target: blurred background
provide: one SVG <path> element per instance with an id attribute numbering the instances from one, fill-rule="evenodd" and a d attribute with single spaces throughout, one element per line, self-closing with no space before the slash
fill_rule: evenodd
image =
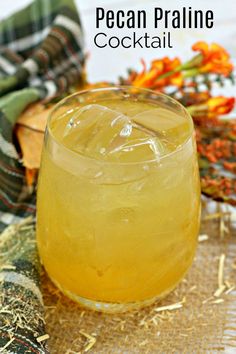
<path id="1" fill-rule="evenodd" d="M 235 59 L 236 57 L 236 0 L 187 0 L 161 0 L 157 1 L 151 0 L 75 0 L 80 12 L 86 35 L 86 46 L 90 57 L 87 64 L 88 78 L 91 82 L 102 80 L 116 80 L 119 75 L 124 75 L 127 68 L 131 67 L 140 69 L 140 59 L 143 58 L 148 63 L 152 59 L 166 55 L 173 57 L 176 55 L 182 58 L 190 57 L 191 53 L 191 45 L 198 40 L 203 40 L 209 42 L 216 42 L 224 46 Z M 172 30 L 172 40 L 174 47 L 173 49 L 108 49 L 99 49 L 94 44 L 93 39 L 98 30 L 95 27 L 95 8 L 100 6 L 108 9 L 119 10 L 138 9 L 147 11 L 149 25 L 147 30 L 141 30 L 135 31 L 141 36 L 143 32 L 147 31 L 151 36 L 158 35 L 158 30 L 153 29 L 153 8 L 156 6 L 166 9 L 179 9 L 185 6 L 193 9 L 210 10 L 214 10 L 215 20 L 215 24 L 213 29 L 181 30 Z M 0 9 L 0 17 L 2 18 L 31 2 L 31 0 L 11 0 L 5 1 L 1 0 Z M 109 30 L 105 27 L 98 31 L 106 32 L 109 35 L 123 36 L 133 32 L 133 30 L 121 29 L 111 29 Z"/>

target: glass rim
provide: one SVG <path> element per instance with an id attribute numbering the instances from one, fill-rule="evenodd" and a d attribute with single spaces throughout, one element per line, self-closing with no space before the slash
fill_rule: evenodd
<path id="1" fill-rule="evenodd" d="M 150 89 L 127 85 L 116 85 L 112 86 L 108 86 L 99 88 L 85 89 L 74 93 L 67 96 L 58 102 L 53 108 L 49 115 L 46 126 L 46 130 L 52 139 L 59 147 L 63 149 L 71 155 L 76 156 L 74 157 L 85 159 L 92 162 L 92 161 L 100 164 L 109 165 L 132 165 L 149 164 L 159 162 L 162 160 L 175 154 L 186 146 L 191 139 L 194 130 L 194 126 L 192 118 L 190 114 L 184 106 L 179 102 L 166 94 L 159 92 L 154 91 Z M 161 156 L 158 159 L 156 158 L 149 160 L 124 162 L 114 161 L 108 161 L 92 157 L 79 152 L 74 151 L 69 148 L 60 141 L 53 133 L 50 126 L 50 123 L 53 118 L 53 116 L 61 106 L 63 106 L 66 102 L 75 97 L 80 96 L 87 94 L 99 92 L 106 92 L 119 91 L 124 93 L 131 90 L 136 90 L 139 92 L 149 93 L 153 96 L 165 98 L 167 100 L 174 103 L 176 105 L 185 113 L 186 118 L 190 124 L 189 129 L 188 135 L 186 139 L 172 151 Z"/>

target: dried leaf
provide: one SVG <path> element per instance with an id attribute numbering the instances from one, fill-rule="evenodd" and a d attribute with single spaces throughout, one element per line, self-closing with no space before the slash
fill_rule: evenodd
<path id="1" fill-rule="evenodd" d="M 30 105 L 20 116 L 17 121 L 17 124 L 29 127 L 33 130 L 44 132 L 49 114 L 53 107 L 47 108 L 41 103 L 37 103 Z"/>
<path id="2" fill-rule="evenodd" d="M 22 157 L 23 165 L 29 169 L 31 170 L 34 169 L 38 169 L 40 165 L 41 153 L 43 145 L 43 140 L 44 136 L 43 132 L 31 130 L 30 128 L 19 125 L 16 131 L 16 135 L 20 145 L 22 153 Z"/>
<path id="3" fill-rule="evenodd" d="M 48 117 L 53 107 L 54 106 L 50 106 L 50 108 L 45 108 L 41 103 L 37 103 L 30 106 L 19 118 L 17 122 L 16 131 L 16 135 L 22 152 L 22 156 L 23 164 L 27 169 L 38 169 L 40 165 L 41 153 L 43 145 L 44 132 L 45 130 Z"/>

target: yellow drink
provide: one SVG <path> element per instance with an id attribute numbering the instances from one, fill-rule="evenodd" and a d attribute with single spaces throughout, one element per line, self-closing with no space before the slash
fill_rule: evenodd
<path id="1" fill-rule="evenodd" d="M 162 95 L 152 94 L 148 91 L 124 90 L 114 88 L 80 94 L 68 99 L 60 104 L 49 120 L 42 160 L 38 190 L 37 240 L 41 259 L 50 277 L 64 293 L 82 304 L 100 310 L 115 312 L 137 307 L 150 302 L 170 291 L 182 278 L 191 264 L 195 253 L 199 223 L 200 203 L 199 177 L 192 122 L 184 109 L 172 100 Z"/>

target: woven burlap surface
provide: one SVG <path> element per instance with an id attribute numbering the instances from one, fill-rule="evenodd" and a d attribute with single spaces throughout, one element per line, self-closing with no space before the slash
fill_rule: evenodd
<path id="1" fill-rule="evenodd" d="M 113 315 L 98 313 L 82 308 L 68 299 L 57 290 L 44 273 L 43 277 L 43 288 L 46 311 L 47 332 L 50 336 L 49 346 L 52 354 L 70 354 L 90 352 L 95 353 L 211 353 L 236 353 L 236 291 L 231 287 L 236 281 L 235 273 L 236 249 L 236 236 L 233 230 L 227 233 L 227 226 L 217 216 L 211 220 L 202 222 L 201 234 L 207 234 L 209 239 L 199 243 L 195 260 L 186 277 L 172 293 L 162 300 L 147 308 L 141 310 L 120 315 Z M 227 294 L 227 287 L 220 297 L 213 296 L 218 287 L 219 260 L 225 254 L 224 271 L 223 278 L 229 289 Z M 181 302 L 182 307 L 167 311 L 158 311 L 159 307 Z"/>

